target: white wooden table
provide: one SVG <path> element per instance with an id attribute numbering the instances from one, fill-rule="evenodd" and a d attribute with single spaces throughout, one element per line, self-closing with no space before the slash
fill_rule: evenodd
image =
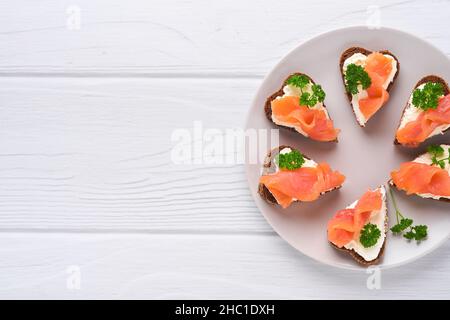
<path id="1" fill-rule="evenodd" d="M 276 235 L 257 210 L 247 188 L 243 166 L 173 165 L 170 160 L 171 134 L 177 128 L 192 128 L 194 121 L 200 120 L 210 128 L 241 128 L 251 100 L 262 78 L 284 54 L 301 42 L 321 32 L 344 26 L 377 22 L 378 12 L 381 25 L 398 28 L 425 38 L 450 56 L 448 36 L 450 1 L 338 1 L 260 1 L 160 0 L 96 1 L 16 0 L 0 2 L 0 298 L 362 298 L 450 298 L 450 243 L 412 264 L 383 272 L 381 290 L 367 290 L 365 272 L 345 271 L 321 265 L 297 252 Z"/>

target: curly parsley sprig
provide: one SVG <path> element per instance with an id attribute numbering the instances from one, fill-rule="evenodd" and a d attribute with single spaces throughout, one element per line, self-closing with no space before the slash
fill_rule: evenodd
<path id="1" fill-rule="evenodd" d="M 289 77 L 286 83 L 289 85 L 292 85 L 299 88 L 303 88 L 307 86 L 310 82 L 309 78 L 304 75 L 300 75 L 296 74 Z"/>
<path id="2" fill-rule="evenodd" d="M 291 152 L 283 154 L 279 153 L 276 158 L 276 161 L 279 168 L 289 170 L 293 170 L 297 169 L 301 167 L 305 161 L 304 157 L 303 156 L 300 152 L 296 150 L 292 150 Z"/>
<path id="3" fill-rule="evenodd" d="M 447 158 L 437 159 L 440 157 L 444 155 L 444 148 L 438 145 L 432 145 L 428 146 L 427 151 L 432 156 L 431 160 L 433 165 L 437 165 L 441 168 L 443 169 L 445 168 L 445 164 L 446 160 L 450 165 L 450 147 L 448 150 L 449 155 Z"/>
<path id="4" fill-rule="evenodd" d="M 422 89 L 418 88 L 414 90 L 412 100 L 413 105 L 418 108 L 425 110 L 436 109 L 438 105 L 439 99 L 444 93 L 444 88 L 441 83 L 427 82 Z"/>
<path id="5" fill-rule="evenodd" d="M 309 107 L 313 107 L 319 102 L 323 102 L 326 96 L 325 92 L 320 85 L 316 84 L 312 84 L 311 89 L 312 93 L 303 91 L 310 83 L 310 79 L 304 75 L 294 75 L 289 77 L 286 83 L 293 86 L 300 88 L 301 95 L 300 98 L 300 105 L 308 106 Z"/>
<path id="6" fill-rule="evenodd" d="M 413 240 L 420 241 L 426 239 L 427 235 L 428 227 L 425 225 L 417 225 L 413 226 L 413 219 L 405 218 L 398 209 L 397 204 L 395 198 L 393 194 L 392 188 L 389 188 L 390 194 L 396 213 L 396 218 L 397 224 L 389 229 L 395 234 L 399 234 L 403 233 L 403 237 L 409 240 Z"/>
<path id="7" fill-rule="evenodd" d="M 367 89 L 371 84 L 371 79 L 368 74 L 363 67 L 355 64 L 349 64 L 346 69 L 345 76 L 346 90 L 353 95 L 358 94 L 358 86 L 361 85 L 363 89 Z"/>
<path id="8" fill-rule="evenodd" d="M 360 243 L 366 248 L 368 248 L 374 246 L 378 241 L 381 235 L 381 232 L 377 225 L 371 223 L 367 223 L 363 228 L 361 231 L 360 236 Z"/>

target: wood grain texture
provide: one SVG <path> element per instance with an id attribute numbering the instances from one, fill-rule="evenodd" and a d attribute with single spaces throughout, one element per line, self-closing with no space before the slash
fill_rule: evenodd
<path id="1" fill-rule="evenodd" d="M 369 290 L 366 284 L 369 275 L 364 271 L 345 271 L 325 266 L 301 255 L 278 237 L 259 235 L 244 236 L 230 235 L 155 235 L 83 234 L 35 234 L 5 233 L 0 236 L 1 245 L 0 250 L 0 298 L 80 299 L 84 298 L 171 299 L 247 299 L 251 297 L 257 299 L 313 299 L 317 298 L 334 299 L 395 299 L 410 298 L 441 299 L 448 298 L 449 277 L 444 277 L 450 267 L 450 247 L 447 243 L 443 249 L 405 267 L 381 271 L 381 288 Z M 67 283 L 74 274 L 67 268 L 78 267 L 80 272 L 80 290 L 68 289 Z M 33 242 L 33 251 L 29 250 Z"/>
<path id="2" fill-rule="evenodd" d="M 382 290 L 366 290 L 366 274 L 333 269 L 319 264 L 301 255 L 276 236 L 256 208 L 248 191 L 243 166 L 207 165 L 180 166 L 170 163 L 171 135 L 176 128 L 191 129 L 194 121 L 199 120 L 214 128 L 241 128 L 251 100 L 263 76 L 288 51 L 312 36 L 336 28 L 367 23 L 374 5 L 379 7 L 381 25 L 402 29 L 430 41 L 450 56 L 447 28 L 449 0 L 423 1 L 418 0 L 308 1 L 231 1 L 131 0 L 121 3 L 81 0 L 75 2 L 51 0 L 35 1 L 19 0 L 0 4 L 0 196 L 0 298 L 361 298 L 448 298 L 450 247 L 446 244 L 436 252 L 406 266 L 383 272 Z M 67 268 L 72 265 L 80 266 L 82 271 L 82 290 L 67 290 Z M 74 10 L 81 10 L 79 30 L 74 24 Z"/>
<path id="3" fill-rule="evenodd" d="M 180 230 L 230 232 L 272 232 L 256 209 L 247 186 L 243 166 L 193 164 L 189 165 L 174 164 L 171 159 L 171 148 L 177 143 L 171 141 L 171 134 L 175 129 L 185 128 L 193 132 L 194 121 L 202 121 L 204 128 L 235 128 L 242 125 L 253 94 L 259 81 L 241 79 L 238 83 L 230 79 L 186 79 L 96 78 L 80 79 L 50 78 L 44 80 L 8 77 L 0 79 L 0 95 L 2 115 L 0 130 L 0 225 L 2 230 L 48 229 L 61 230 L 107 230 L 128 231 L 133 230 L 162 231 Z"/>
<path id="4" fill-rule="evenodd" d="M 0 4 L 0 20 L 2 24 L 0 40 L 3 45 L 0 57 L 0 73 L 66 73 L 83 74 L 87 73 L 114 74 L 160 74 L 164 73 L 206 75 L 224 73 L 231 75 L 262 76 L 289 50 L 318 33 L 348 25 L 363 25 L 377 17 L 372 14 L 374 6 L 379 7 L 381 25 L 399 28 L 431 41 L 446 53 L 450 53 L 450 44 L 442 23 L 447 20 L 450 7 L 450 2 L 445 0 L 427 1 L 416 0 L 376 1 L 368 0 L 356 1 L 294 1 L 290 0 L 274 1 L 231 1 L 187 0 L 154 0 L 150 1 L 132 0 L 121 3 L 113 3 L 107 0 L 94 1 L 80 0 L 73 2 L 53 0 L 36 1 L 16 0 L 13 6 L 6 2 Z M 78 20 L 72 5 L 80 10 L 79 29 L 75 27 Z M 424 23 L 416 23 L 421 18 L 432 17 Z"/>

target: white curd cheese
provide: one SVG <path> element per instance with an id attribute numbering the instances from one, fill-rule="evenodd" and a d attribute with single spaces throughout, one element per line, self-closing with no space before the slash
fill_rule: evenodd
<path id="1" fill-rule="evenodd" d="M 314 168 L 318 165 L 314 160 L 308 159 L 305 156 L 304 158 L 305 162 L 302 165 L 302 167 L 310 167 Z M 285 148 L 284 148 L 278 153 L 282 154 L 286 154 L 291 152 L 292 150 L 291 148 L 287 147 Z M 277 172 L 278 170 L 279 172 L 279 168 L 274 158 L 273 162 Z"/>

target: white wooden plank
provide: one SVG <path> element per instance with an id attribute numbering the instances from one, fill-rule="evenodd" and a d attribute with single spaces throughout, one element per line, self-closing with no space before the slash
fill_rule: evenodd
<path id="1" fill-rule="evenodd" d="M 288 51 L 299 43 L 321 32 L 349 25 L 365 25 L 368 21 L 372 23 L 378 16 L 374 8 L 379 8 L 380 25 L 402 29 L 430 41 L 450 55 L 450 45 L 443 21 L 447 21 L 450 5 L 449 1 L 389 0 L 336 1 L 332 0 L 310 1 L 285 0 L 281 1 L 266 1 L 154 0 L 132 0 L 121 2 L 79 0 L 75 2 L 52 0 L 34 1 L 16 0 L 12 6 L 9 2 L 0 2 L 0 39 L 2 46 L 0 57 L 0 74 L 23 73 L 54 73 L 145 74 L 175 73 L 202 74 L 226 73 L 236 75 L 262 75 Z"/>
<path id="2" fill-rule="evenodd" d="M 251 236 L 145 235 L 71 234 L 7 233 L 0 235 L 0 270 L 0 298 L 76 299 L 81 298 L 149 298 L 196 299 L 203 298 L 214 299 L 309 299 L 314 298 L 337 299 L 354 299 L 449 298 L 450 278 L 446 275 L 450 266 L 450 245 L 405 267 L 381 271 L 381 290 L 368 290 L 366 283 L 368 275 L 365 271 L 347 271 L 325 266 L 301 255 L 276 236 Z M 80 274 L 80 289 L 78 290 L 73 277 Z"/>
<path id="3" fill-rule="evenodd" d="M 259 81 L 250 79 L 216 79 L 74 78 L 0 78 L 0 230 L 50 229 L 55 230 L 106 230 L 127 231 L 134 230 L 171 231 L 175 230 L 233 232 L 272 232 L 256 208 L 247 187 L 242 165 L 179 165 L 171 163 L 172 133 L 177 128 L 193 129 L 194 121 L 203 121 L 204 128 L 234 128 L 242 126 L 249 105 Z"/>

